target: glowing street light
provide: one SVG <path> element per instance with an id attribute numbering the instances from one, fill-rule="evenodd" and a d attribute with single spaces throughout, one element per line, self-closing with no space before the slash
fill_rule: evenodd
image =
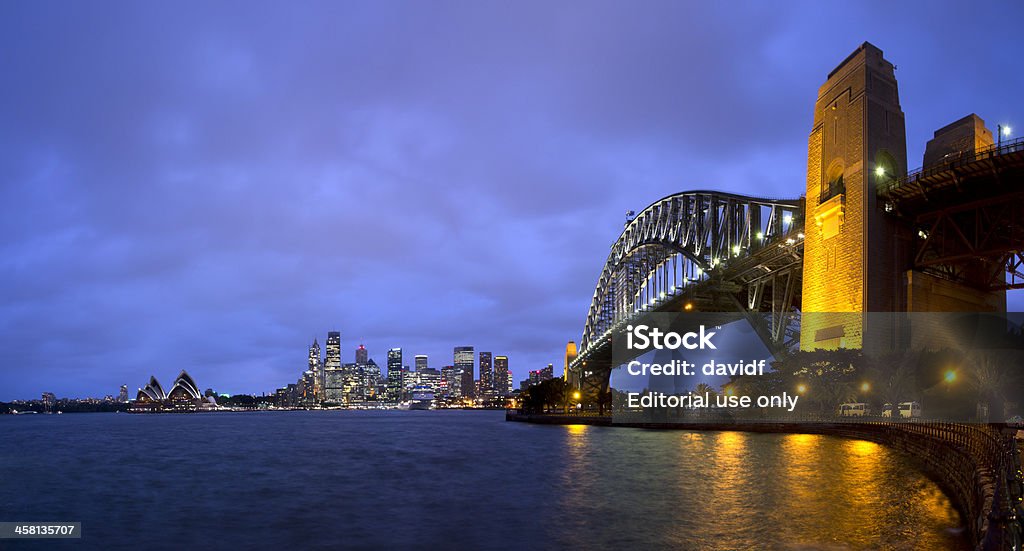
<path id="1" fill-rule="evenodd" d="M 945 373 L 944 378 L 945 382 L 951 384 L 955 381 L 957 376 L 955 371 L 951 369 L 952 370 L 949 370 Z"/>
<path id="2" fill-rule="evenodd" d="M 861 386 L 860 387 L 861 392 L 866 393 L 870 391 L 870 384 L 867 382 L 863 382 Z"/>
<path id="3" fill-rule="evenodd" d="M 1010 137 L 1012 130 L 1010 126 L 997 125 L 998 142 L 998 146 L 1001 146 L 1001 143 L 1004 136 L 1008 138 Z"/>
<path id="4" fill-rule="evenodd" d="M 573 399 L 578 401 L 580 399 L 581 395 L 579 391 L 575 391 L 573 394 Z"/>
<path id="5" fill-rule="evenodd" d="M 803 394 L 807 391 L 807 387 L 805 384 L 801 383 L 802 384 L 797 385 L 797 391 L 799 394 Z"/>
<path id="6" fill-rule="evenodd" d="M 875 172 L 876 176 L 880 178 L 886 175 L 885 166 L 880 165 L 876 167 Z"/>

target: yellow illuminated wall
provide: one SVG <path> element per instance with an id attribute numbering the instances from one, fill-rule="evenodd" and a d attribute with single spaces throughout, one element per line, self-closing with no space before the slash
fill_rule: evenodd
<path id="1" fill-rule="evenodd" d="M 884 349 L 893 346 L 896 338 L 887 327 L 866 327 L 863 312 L 894 312 L 903 310 L 902 278 L 906 260 L 906 247 L 900 244 L 899 231 L 883 212 L 876 197 L 876 188 L 907 172 L 904 117 L 899 104 L 894 68 L 872 44 L 864 43 L 835 69 L 820 88 L 814 112 L 814 125 L 809 138 L 802 301 L 801 348 L 807 350 L 822 348 L 862 348 L 867 341 Z"/>

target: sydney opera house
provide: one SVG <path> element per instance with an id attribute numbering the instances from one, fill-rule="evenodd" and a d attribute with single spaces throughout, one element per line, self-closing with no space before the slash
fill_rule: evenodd
<path id="1" fill-rule="evenodd" d="M 129 410 L 133 412 L 154 412 L 195 411 L 215 404 L 204 399 L 194 380 L 186 371 L 182 370 L 167 393 L 153 375 L 146 386 L 138 390 L 137 396 Z"/>

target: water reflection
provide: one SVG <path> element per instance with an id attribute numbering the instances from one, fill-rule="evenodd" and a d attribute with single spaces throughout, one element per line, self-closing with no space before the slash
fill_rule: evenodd
<path id="1" fill-rule="evenodd" d="M 902 455 L 872 442 L 817 435 L 779 435 L 736 432 L 690 432 L 594 428 L 565 428 L 563 505 L 575 513 L 555 540 L 567 546 L 590 546 L 597 542 L 616 542 L 612 547 L 635 545 L 697 549 L 962 549 L 966 546 L 956 531 L 960 519 L 948 499 Z"/>
<path id="2" fill-rule="evenodd" d="M 89 548 L 106 548 L 143 524 L 166 541 L 199 545 L 214 533 L 222 546 L 245 548 L 379 548 L 386 542 L 392 547 L 500 549 L 606 548 L 617 549 L 957 549 L 965 546 L 954 532 L 959 520 L 948 499 L 904 456 L 872 443 L 823 436 L 647 430 L 586 426 L 539 426 L 503 422 L 502 412 L 306 412 L 196 416 L 42 416 L 38 419 L 0 419 L 0 472 L 9 474 L 0 485 L 0 504 L 26 518 L 72 518 L 83 521 L 83 544 Z M 198 431 L 208 443 L 201 454 L 180 454 L 172 447 L 142 449 L 135 444 L 158 433 L 173 442 L 194 438 Z M 166 491 L 177 480 L 193 480 L 203 491 L 201 500 L 181 500 L 179 493 Z M 344 541 L 323 529 L 345 519 Z"/>

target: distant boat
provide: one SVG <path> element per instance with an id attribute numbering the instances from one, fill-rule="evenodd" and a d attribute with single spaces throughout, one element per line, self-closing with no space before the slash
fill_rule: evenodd
<path id="1" fill-rule="evenodd" d="M 412 399 L 409 406 L 409 410 L 428 410 L 433 408 L 434 395 L 433 391 L 429 386 L 418 385 L 413 390 L 412 395 Z"/>

